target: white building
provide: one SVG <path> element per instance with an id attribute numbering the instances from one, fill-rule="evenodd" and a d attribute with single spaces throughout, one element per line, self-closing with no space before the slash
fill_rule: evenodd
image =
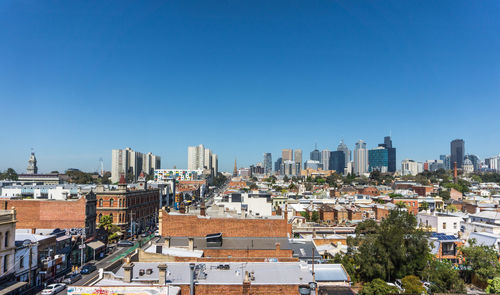
<path id="1" fill-rule="evenodd" d="M 35 274 L 35 272 L 38 267 L 38 243 L 34 242 L 29 239 L 18 240 L 16 236 L 16 242 L 19 241 L 21 245 L 16 247 L 15 256 L 15 276 L 17 281 L 22 282 L 29 282 L 30 278 L 33 285 L 38 285 L 39 278 Z M 30 277 L 30 271 L 31 273 L 31 279 Z"/>
<path id="2" fill-rule="evenodd" d="M 401 169 L 403 177 L 405 175 L 412 175 L 414 176 L 418 174 L 419 172 L 418 162 L 416 162 L 413 160 L 406 159 L 402 161 L 402 169 Z"/>
<path id="3" fill-rule="evenodd" d="M 321 159 L 322 169 L 325 170 L 329 170 L 329 165 L 330 151 L 326 149 L 321 152 Z"/>
<path id="4" fill-rule="evenodd" d="M 418 226 L 422 228 L 426 228 L 433 232 L 446 234 L 449 235 L 457 235 L 460 230 L 461 222 L 463 221 L 462 217 L 444 214 L 432 214 L 421 212 L 417 214 Z"/>
<path id="5" fill-rule="evenodd" d="M 150 175 L 156 169 L 160 169 L 161 163 L 161 158 L 151 153 L 144 154 L 133 150 L 128 147 L 124 149 L 116 149 L 112 150 L 112 155 L 111 180 L 113 183 L 117 183 L 122 175 L 126 177 L 126 176 L 131 174 L 135 180 L 138 178 L 141 172 L 143 172 Z"/>
<path id="6" fill-rule="evenodd" d="M 361 175 L 368 172 L 368 152 L 366 148 L 366 143 L 362 140 L 360 140 L 356 143 L 355 148 L 353 153 L 354 155 L 353 160 L 354 164 L 353 166 L 354 174 L 359 175 Z"/>
<path id="7" fill-rule="evenodd" d="M 15 270 L 14 264 L 15 260 L 15 242 L 16 220 L 15 210 L 0 210 L 0 284 L 14 274 Z"/>
<path id="8" fill-rule="evenodd" d="M 188 146 L 188 170 L 209 169 L 215 176 L 218 171 L 218 158 L 216 154 L 213 154 L 211 150 L 206 148 L 201 144 L 197 146 Z"/>

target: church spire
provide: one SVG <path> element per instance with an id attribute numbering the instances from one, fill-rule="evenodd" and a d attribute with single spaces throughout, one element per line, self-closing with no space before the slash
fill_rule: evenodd
<path id="1" fill-rule="evenodd" d="M 236 177 L 238 175 L 237 164 L 236 158 L 235 157 L 234 168 L 233 173 L 233 177 Z"/>

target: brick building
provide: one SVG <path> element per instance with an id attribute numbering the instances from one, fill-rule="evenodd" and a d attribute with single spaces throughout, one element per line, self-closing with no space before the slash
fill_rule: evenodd
<path id="1" fill-rule="evenodd" d="M 114 225 L 118 226 L 124 232 L 128 231 L 132 223 L 133 227 L 133 232 L 136 233 L 149 227 L 156 223 L 160 199 L 158 189 L 148 189 L 145 184 L 129 189 L 125 181 L 124 177 L 121 177 L 117 190 L 113 190 L 105 189 L 104 186 L 98 186 L 95 191 L 97 203 L 97 224 L 103 216 L 111 216 Z"/>
<path id="2" fill-rule="evenodd" d="M 418 200 L 416 199 L 394 199 L 393 198 L 392 203 L 396 205 L 401 203 L 405 205 L 409 213 L 410 213 L 416 216 L 418 214 L 419 208 Z"/>
<path id="3" fill-rule="evenodd" d="M 96 195 L 92 192 L 82 195 L 77 199 L 60 200 L 34 199 L 19 199 L 15 198 L 5 199 L 0 199 L 0 208 L 5 209 L 9 209 L 16 208 L 17 216 L 17 221 L 16 228 L 21 229 L 31 229 L 34 233 L 34 229 L 85 229 L 86 236 L 91 236 L 95 234 L 96 228 Z"/>
<path id="4" fill-rule="evenodd" d="M 202 216 L 183 214 L 170 214 L 161 208 L 159 219 L 159 230 L 162 236 L 167 237 L 204 237 L 208 234 L 221 233 L 226 237 L 287 237 L 291 236 L 291 224 L 287 224 L 287 218 L 281 219 L 254 219 L 232 218 L 215 218 Z"/>
<path id="5" fill-rule="evenodd" d="M 335 215 L 334 208 L 330 206 L 326 205 L 322 205 L 319 210 L 320 220 L 327 223 L 334 223 L 335 221 Z"/>

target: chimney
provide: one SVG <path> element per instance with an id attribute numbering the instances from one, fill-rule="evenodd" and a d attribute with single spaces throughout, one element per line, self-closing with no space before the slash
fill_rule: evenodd
<path id="1" fill-rule="evenodd" d="M 165 264 L 160 264 L 159 266 L 158 264 L 159 272 L 159 285 L 163 286 L 164 285 L 166 284 L 166 275 L 167 265 Z"/>
<path id="2" fill-rule="evenodd" d="M 184 214 L 185 212 L 185 206 L 184 202 L 181 202 L 180 205 L 179 209 L 179 213 Z"/>
<path id="3" fill-rule="evenodd" d="M 456 183 L 457 181 L 457 162 L 454 162 L 454 179 Z"/>
<path id="4" fill-rule="evenodd" d="M 284 217 L 285 221 L 288 222 L 288 211 L 287 204 L 285 204 Z"/>
<path id="5" fill-rule="evenodd" d="M 123 266 L 124 272 L 124 281 L 129 283 L 132 281 L 133 275 L 133 270 L 134 264 L 129 261 L 131 260 L 127 259 L 127 263 Z"/>
<path id="6" fill-rule="evenodd" d="M 313 229 L 312 237 L 313 239 L 317 238 L 316 229 Z"/>
<path id="7" fill-rule="evenodd" d="M 32 234 L 36 234 L 36 228 L 31 228 L 31 232 Z"/>
<path id="8" fill-rule="evenodd" d="M 250 293 L 250 282 L 249 275 L 248 271 L 245 271 L 245 277 L 243 283 L 243 287 L 242 294 L 245 295 L 249 295 Z"/>
<path id="9" fill-rule="evenodd" d="M 165 236 L 165 241 L 164 243 L 166 248 L 170 248 L 170 238 L 171 240 L 170 236 L 166 237 Z"/>
<path id="10" fill-rule="evenodd" d="M 275 244 L 275 253 L 276 251 L 275 255 L 276 257 L 280 257 L 280 244 L 279 242 Z"/>
<path id="11" fill-rule="evenodd" d="M 190 237 L 189 239 L 188 237 L 188 247 L 189 251 L 194 251 L 194 238 Z"/>
<path id="12" fill-rule="evenodd" d="M 200 215 L 202 216 L 206 216 L 206 209 L 205 202 L 203 201 L 200 206 Z"/>

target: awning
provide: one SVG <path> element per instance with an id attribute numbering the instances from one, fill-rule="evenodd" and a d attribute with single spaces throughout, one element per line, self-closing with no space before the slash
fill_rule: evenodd
<path id="1" fill-rule="evenodd" d="M 28 282 L 17 282 L 13 284 L 0 290 L 0 295 L 4 295 L 16 290 L 28 284 L 26 283 Z M 0 286 L 0 287 L 4 287 L 2 286 Z"/>
<path id="2" fill-rule="evenodd" d="M 105 246 L 105 244 L 103 242 L 99 241 L 93 241 L 95 242 L 91 242 L 87 244 L 87 246 L 95 250 L 96 250 Z"/>

